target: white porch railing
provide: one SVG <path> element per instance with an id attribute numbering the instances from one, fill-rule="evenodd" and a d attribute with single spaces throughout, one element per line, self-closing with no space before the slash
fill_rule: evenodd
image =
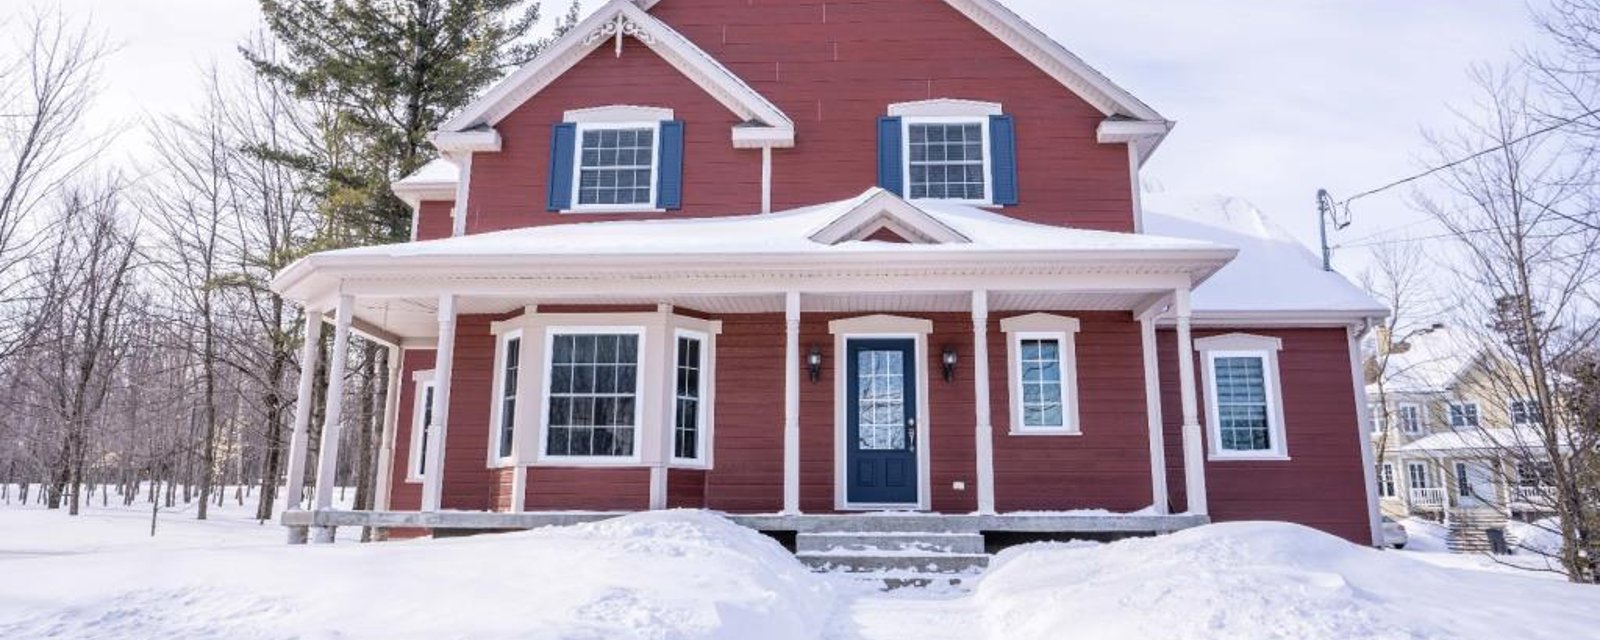
<path id="1" fill-rule="evenodd" d="M 1511 497 L 1513 504 L 1519 505 L 1542 506 L 1548 507 L 1552 505 L 1552 496 L 1554 491 L 1553 487 L 1521 486 L 1512 487 Z"/>
<path id="2" fill-rule="evenodd" d="M 1410 493 L 1410 501 L 1413 508 L 1443 508 L 1446 504 L 1446 490 L 1442 488 L 1411 488 Z"/>

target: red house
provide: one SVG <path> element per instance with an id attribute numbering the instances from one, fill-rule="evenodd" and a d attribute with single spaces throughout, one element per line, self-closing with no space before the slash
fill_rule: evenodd
<path id="1" fill-rule="evenodd" d="M 339 354 L 354 331 L 396 351 L 376 512 L 331 510 L 345 362 L 332 360 L 314 509 L 288 512 L 290 531 L 330 540 L 334 526 L 369 525 L 403 530 L 514 529 L 656 508 L 710 508 L 764 530 L 801 532 L 859 512 L 903 512 L 988 532 L 1166 531 L 1216 520 L 1269 519 L 1304 523 L 1364 544 L 1374 542 L 1377 519 L 1357 339 L 1385 310 L 1340 276 L 1322 271 L 1304 248 L 1251 215 L 1219 220 L 1144 212 L 1138 175 L 1173 123 L 993 0 L 614 0 L 442 127 L 432 139 L 444 158 L 393 187 L 415 209 L 414 242 L 313 254 L 280 273 L 274 288 L 332 325 Z M 303 477 L 312 385 L 303 375 L 290 481 Z M 308 344 L 316 345 L 323 322 L 309 322 Z"/>

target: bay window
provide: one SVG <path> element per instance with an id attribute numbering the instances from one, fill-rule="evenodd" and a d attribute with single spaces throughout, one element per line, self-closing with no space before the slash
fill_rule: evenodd
<path id="1" fill-rule="evenodd" d="M 639 392 L 642 370 L 640 363 L 642 332 L 586 331 L 558 328 L 549 333 L 545 435 L 544 450 L 546 458 L 570 458 L 629 459 L 637 457 L 636 441 L 640 422 Z"/>

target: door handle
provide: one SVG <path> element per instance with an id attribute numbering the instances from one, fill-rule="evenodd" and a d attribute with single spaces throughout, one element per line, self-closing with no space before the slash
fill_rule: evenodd
<path id="1" fill-rule="evenodd" d="M 916 445 L 917 435 L 916 422 L 914 418 L 908 419 L 906 429 L 906 435 L 908 446 L 908 450 L 912 452 L 916 452 Z"/>

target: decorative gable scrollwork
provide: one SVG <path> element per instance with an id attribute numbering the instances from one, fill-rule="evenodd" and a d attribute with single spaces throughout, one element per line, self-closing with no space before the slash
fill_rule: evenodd
<path id="1" fill-rule="evenodd" d="M 646 44 L 651 45 L 655 44 L 655 37 L 646 29 L 623 13 L 618 12 L 614 19 L 601 24 L 587 35 L 582 43 L 586 46 L 592 46 L 609 38 L 614 38 L 616 55 L 620 57 L 623 51 L 623 37 L 632 37 Z"/>

